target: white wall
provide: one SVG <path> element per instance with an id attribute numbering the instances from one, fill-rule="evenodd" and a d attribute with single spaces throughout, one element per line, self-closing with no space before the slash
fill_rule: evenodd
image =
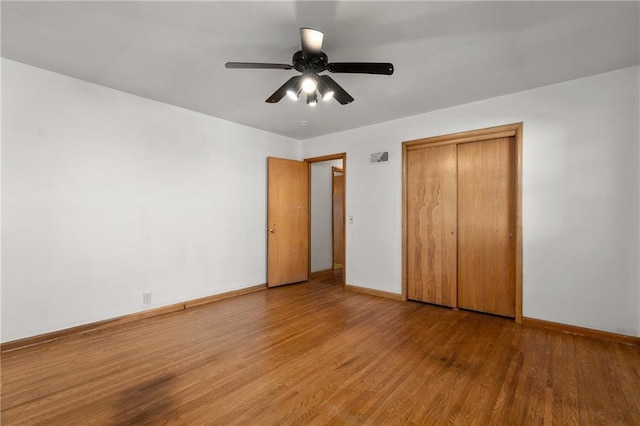
<path id="1" fill-rule="evenodd" d="M 182 301 L 264 283 L 266 279 L 266 156 L 298 158 L 300 142 L 3 59 L 2 64 L 2 248 L 2 341 L 8 341 Z M 152 291 L 152 305 L 141 304 L 144 290 Z"/>
<path id="2" fill-rule="evenodd" d="M 354 224 L 347 224 L 347 283 L 397 293 L 401 292 L 401 147 L 403 141 L 524 121 L 523 189 L 523 316 L 632 335 L 640 336 L 640 250 L 639 203 L 640 197 L 639 170 L 639 70 L 638 66 L 376 125 L 302 141 L 302 157 L 309 157 L 344 151 L 348 153 L 347 214 L 354 216 Z M 368 165 L 369 153 L 389 150 L 390 165 Z"/>
<path id="3" fill-rule="evenodd" d="M 2 244 L 1 240 L 2 230 L 2 209 L 0 208 L 0 342 L 2 342 L 2 309 L 1 311 L 2 303 Z M 0 186 L 1 188 L 2 180 L 1 178 L 2 174 L 2 154 L 1 143 L 0 144 Z M 3 64 L 0 60 L 0 81 L 2 81 L 2 72 Z M 0 119 L 0 143 L 1 142 L 2 128 L 2 120 Z M 0 205 L 1 206 L 3 205 L 2 200 L 2 192 L 0 188 Z M 0 101 L 0 117 L 2 117 L 2 102 Z M 0 99 L 2 99 L 2 86 L 0 83 Z M 1 21 L 1 12 L 0 14 L 0 23 Z"/>
<path id="4" fill-rule="evenodd" d="M 316 272 L 333 268 L 332 213 L 333 215 L 332 202 L 332 190 L 333 176 L 332 167 L 342 167 L 342 160 L 334 160 L 315 163 L 311 163 L 311 272 Z"/>

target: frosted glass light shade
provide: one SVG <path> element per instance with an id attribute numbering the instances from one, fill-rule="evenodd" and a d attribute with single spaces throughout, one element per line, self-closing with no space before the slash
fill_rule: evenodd
<path id="1" fill-rule="evenodd" d="M 307 93 L 311 93 L 315 91 L 316 89 L 316 83 L 313 78 L 309 77 L 305 77 L 302 82 L 302 90 L 306 92 Z"/>

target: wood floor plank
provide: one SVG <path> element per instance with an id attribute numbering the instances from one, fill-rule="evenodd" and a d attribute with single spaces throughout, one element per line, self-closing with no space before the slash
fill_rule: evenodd
<path id="1" fill-rule="evenodd" d="M 551 330 L 521 326 L 508 319 L 411 302 L 400 302 L 345 290 L 329 276 L 324 283 L 316 281 L 280 287 L 67 338 L 2 355 L 1 421 L 7 425 L 36 424 L 325 424 L 498 424 L 640 424 L 640 347 L 573 335 Z"/>

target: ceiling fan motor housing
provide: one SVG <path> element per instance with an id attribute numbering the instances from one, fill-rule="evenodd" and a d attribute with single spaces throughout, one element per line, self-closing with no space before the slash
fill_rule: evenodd
<path id="1" fill-rule="evenodd" d="M 299 50 L 292 56 L 292 66 L 298 71 L 304 74 L 317 74 L 328 69 L 328 57 L 323 51 L 318 54 L 313 54 L 306 57 L 303 54 L 301 50 Z"/>

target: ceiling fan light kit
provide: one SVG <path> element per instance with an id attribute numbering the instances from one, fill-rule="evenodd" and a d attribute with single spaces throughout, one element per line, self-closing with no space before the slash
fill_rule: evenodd
<path id="1" fill-rule="evenodd" d="M 313 93 L 309 93 L 307 96 L 307 104 L 312 107 L 317 105 L 318 102 L 317 97 L 317 93 L 314 91 Z"/>
<path id="2" fill-rule="evenodd" d="M 286 64 L 235 62 L 226 62 L 225 67 L 231 69 L 280 69 L 284 70 L 295 69 L 303 74 L 291 78 L 266 99 L 266 103 L 277 103 L 286 95 L 293 100 L 297 100 L 303 91 L 307 96 L 306 103 L 310 106 L 315 106 L 318 102 L 318 98 L 327 101 L 335 98 L 342 106 L 351 103 L 354 99 L 328 75 L 319 75 L 326 70 L 332 73 L 350 73 L 392 75 L 394 71 L 393 63 L 385 63 L 354 62 L 334 63 L 329 63 L 327 55 L 321 51 L 324 36 L 322 32 L 309 28 L 300 28 L 301 40 L 301 50 L 295 52 L 292 58 L 292 65 Z"/>
<path id="3" fill-rule="evenodd" d="M 302 82 L 302 89 L 303 89 L 305 93 L 310 94 L 315 92 L 317 85 L 314 76 L 311 75 L 303 77 Z"/>

